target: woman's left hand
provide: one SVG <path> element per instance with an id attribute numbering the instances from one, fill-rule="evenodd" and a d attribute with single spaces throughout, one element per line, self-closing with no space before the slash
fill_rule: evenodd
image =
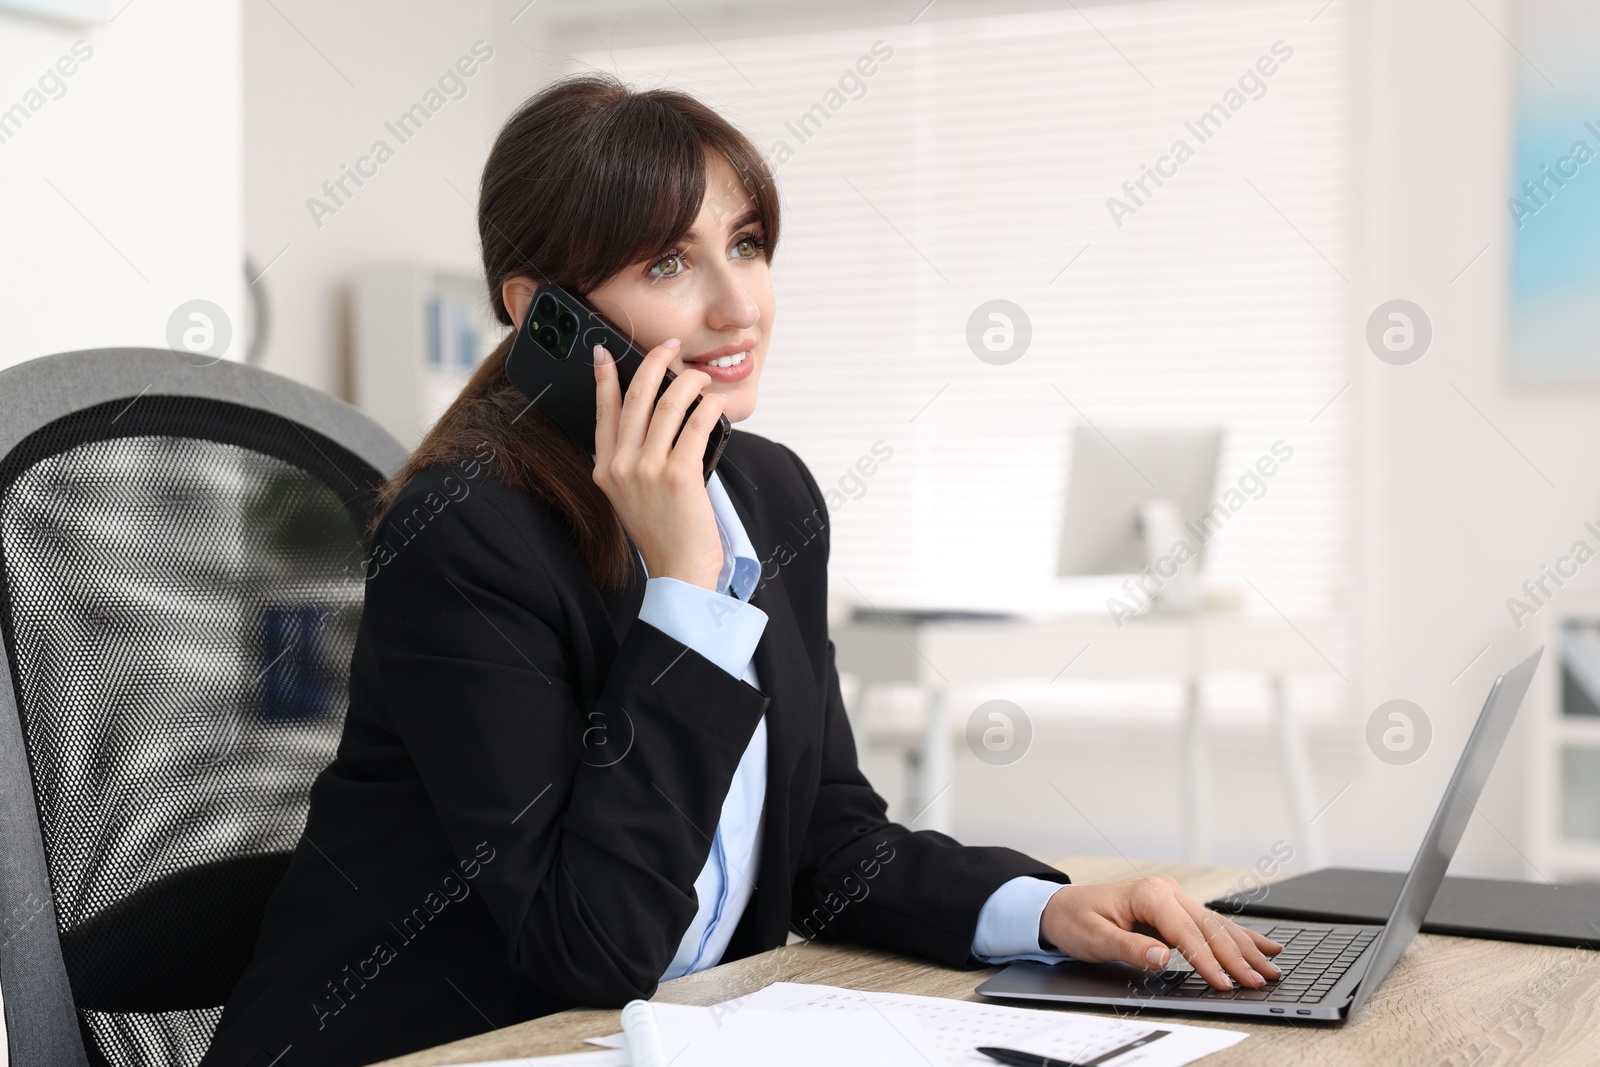
<path id="1" fill-rule="evenodd" d="M 1282 946 L 1209 910 L 1188 896 L 1171 877 L 1149 877 L 1112 883 L 1062 886 L 1048 901 L 1040 921 L 1041 938 L 1061 952 L 1088 963 L 1119 961 L 1150 970 L 1165 967 L 1170 957 L 1169 945 L 1178 949 L 1200 975 L 1216 988 L 1230 988 L 1236 982 L 1256 989 L 1281 976 L 1281 970 L 1267 958 L 1281 951 Z M 1139 925 L 1155 930 L 1163 941 L 1136 931 Z"/>

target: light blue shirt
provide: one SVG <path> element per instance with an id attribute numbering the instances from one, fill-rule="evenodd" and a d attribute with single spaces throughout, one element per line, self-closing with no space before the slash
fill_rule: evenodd
<path id="1" fill-rule="evenodd" d="M 717 473 L 713 473 L 706 486 L 725 556 L 716 592 L 669 577 L 649 577 L 638 617 L 758 689 L 752 657 L 768 620 L 764 612 L 748 602 L 761 574 L 758 557 Z M 709 856 L 694 884 L 698 908 L 662 981 L 703 969 L 719 962 L 754 891 L 761 844 L 766 783 L 767 731 L 763 715 L 739 763 L 723 805 Z M 1038 946 L 1039 921 L 1046 902 L 1061 884 L 1031 877 L 1017 877 L 999 886 L 982 907 L 973 942 L 973 955 L 990 964 L 1023 959 L 1057 962 L 1067 957 L 1042 952 Z"/>

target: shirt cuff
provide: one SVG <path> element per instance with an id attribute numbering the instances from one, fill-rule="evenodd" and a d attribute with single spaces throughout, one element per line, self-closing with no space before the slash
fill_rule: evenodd
<path id="1" fill-rule="evenodd" d="M 648 578 L 638 618 L 692 649 L 738 679 L 744 675 L 769 618 L 761 609 L 739 599 L 670 577 Z"/>
<path id="2" fill-rule="evenodd" d="M 1025 960 L 1054 963 L 1070 959 L 1066 954 L 1045 952 L 1040 947 L 1040 923 L 1047 901 L 1063 884 L 1029 876 L 1021 876 L 1008 880 L 992 893 L 981 909 L 973 941 L 972 954 L 984 963 L 997 964 Z"/>

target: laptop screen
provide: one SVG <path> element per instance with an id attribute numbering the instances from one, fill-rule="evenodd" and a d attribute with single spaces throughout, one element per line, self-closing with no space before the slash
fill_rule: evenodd
<path id="1" fill-rule="evenodd" d="M 1382 933 L 1376 939 L 1369 967 L 1354 995 L 1348 1014 L 1353 1015 L 1403 954 L 1415 936 L 1442 883 L 1451 860 L 1512 725 L 1543 651 L 1542 645 L 1519 664 L 1496 679 L 1456 767 Z"/>

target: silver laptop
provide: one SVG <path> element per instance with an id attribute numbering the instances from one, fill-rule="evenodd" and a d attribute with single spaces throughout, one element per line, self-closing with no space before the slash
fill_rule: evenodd
<path id="1" fill-rule="evenodd" d="M 1170 1012 L 1256 1016 L 1303 1021 L 1342 1021 L 1362 1005 L 1410 945 L 1439 889 L 1456 848 L 1508 734 L 1543 651 L 1542 646 L 1517 665 L 1496 678 L 1385 925 L 1342 924 L 1236 919 L 1286 946 L 1274 960 L 1284 975 L 1261 988 L 1216 989 L 1190 969 L 1149 971 L 1118 963 L 1014 963 L 976 989 L 986 996 L 1112 1007 L 1127 1011 L 1149 1009 Z"/>

